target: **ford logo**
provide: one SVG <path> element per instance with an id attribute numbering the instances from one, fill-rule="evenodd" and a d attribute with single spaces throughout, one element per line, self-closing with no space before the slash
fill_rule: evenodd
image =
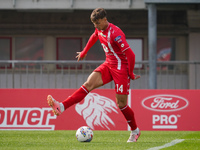
<path id="1" fill-rule="evenodd" d="M 121 37 L 122 36 L 117 36 L 114 40 L 114 41 L 118 41 Z"/>
<path id="2" fill-rule="evenodd" d="M 142 106 L 147 109 L 154 111 L 166 112 L 175 111 L 181 110 L 187 107 L 189 103 L 188 100 L 182 97 L 174 95 L 168 95 L 164 94 L 162 95 L 155 95 L 147 97 L 146 98 L 142 100 Z"/>

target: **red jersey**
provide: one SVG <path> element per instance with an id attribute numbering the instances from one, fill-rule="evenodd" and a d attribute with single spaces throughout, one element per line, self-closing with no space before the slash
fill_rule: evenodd
<path id="1" fill-rule="evenodd" d="M 128 64 L 126 55 L 124 53 L 129 47 L 130 49 L 129 45 L 126 40 L 125 35 L 122 30 L 118 27 L 114 25 L 111 23 L 109 23 L 109 25 L 106 30 L 102 30 L 100 31 L 97 29 L 94 30 L 96 31 L 92 34 L 95 34 L 96 37 L 97 35 L 105 52 L 106 56 L 106 63 L 108 63 L 108 65 L 116 65 L 117 69 L 120 70 L 121 70 L 122 64 Z"/>
<path id="2" fill-rule="evenodd" d="M 95 29 L 95 31 L 90 37 L 85 47 L 82 52 L 81 51 L 80 58 L 86 57 L 85 56 L 90 48 L 95 44 L 98 39 L 100 40 L 101 44 L 102 45 L 106 55 L 106 59 L 105 64 L 113 68 L 113 67 L 117 69 L 118 70 L 127 69 L 128 67 L 129 76 L 133 79 L 135 78 L 135 74 L 133 73 L 135 62 L 135 55 L 129 46 L 129 45 L 126 40 L 125 35 L 120 28 L 119 28 L 111 23 L 110 22 L 106 30 L 102 30 L 100 31 L 97 29 Z"/>

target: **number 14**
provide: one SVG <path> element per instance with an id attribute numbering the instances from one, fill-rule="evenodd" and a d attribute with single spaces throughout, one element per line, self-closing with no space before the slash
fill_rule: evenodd
<path id="1" fill-rule="evenodd" d="M 122 94 L 123 92 L 123 85 L 120 85 L 120 86 L 117 84 L 116 83 L 117 89 L 117 93 L 119 90 Z"/>

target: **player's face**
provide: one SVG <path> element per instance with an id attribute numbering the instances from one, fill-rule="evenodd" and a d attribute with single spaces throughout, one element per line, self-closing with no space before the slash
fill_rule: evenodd
<path id="1" fill-rule="evenodd" d="M 107 28 L 108 24 L 108 22 L 106 18 L 102 18 L 104 19 L 100 19 L 94 22 L 91 22 L 95 25 L 93 26 L 99 30 L 105 30 Z"/>

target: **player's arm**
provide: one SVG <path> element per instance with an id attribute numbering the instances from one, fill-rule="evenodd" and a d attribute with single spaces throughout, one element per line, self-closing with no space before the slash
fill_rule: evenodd
<path id="1" fill-rule="evenodd" d="M 114 35 L 114 42 L 116 43 L 123 53 L 125 53 L 125 54 L 127 58 L 129 71 L 129 75 L 132 80 L 140 78 L 140 76 L 139 75 L 135 75 L 133 72 L 135 64 L 135 55 L 131 48 L 130 49 L 129 45 L 126 40 L 125 34 L 120 30 L 119 29 L 117 33 L 119 34 Z"/>
<path id="2" fill-rule="evenodd" d="M 91 47 L 95 44 L 98 39 L 98 37 L 96 33 L 94 32 L 90 37 L 85 47 L 82 52 L 77 52 L 77 57 L 76 55 L 77 61 L 82 60 L 86 57 L 87 53 Z"/>
<path id="3" fill-rule="evenodd" d="M 129 46 L 129 48 L 125 50 L 125 54 L 127 58 L 129 70 L 129 75 L 132 80 L 134 80 L 140 78 L 140 76 L 133 73 L 134 68 L 135 64 L 135 55 L 131 48 Z"/>

